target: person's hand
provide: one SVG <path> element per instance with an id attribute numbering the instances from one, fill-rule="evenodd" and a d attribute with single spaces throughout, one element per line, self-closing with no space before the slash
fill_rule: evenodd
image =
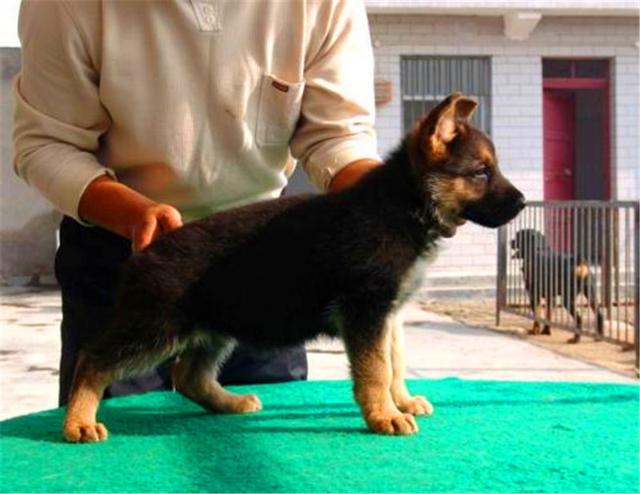
<path id="1" fill-rule="evenodd" d="M 179 211 L 172 206 L 165 204 L 153 204 L 140 212 L 139 217 L 133 220 L 130 227 L 131 232 L 130 237 L 132 244 L 132 248 L 134 252 L 140 251 L 152 243 L 156 238 L 162 234 L 178 228 L 182 226 L 182 219 Z"/>
<path id="2" fill-rule="evenodd" d="M 79 202 L 78 211 L 79 215 L 83 220 L 97 225 L 131 240 L 133 251 L 140 251 L 152 243 L 156 238 L 162 234 L 182 226 L 182 219 L 178 210 L 170 205 L 157 203 L 137 192 L 105 175 L 97 178 L 90 183 L 85 190 Z"/>

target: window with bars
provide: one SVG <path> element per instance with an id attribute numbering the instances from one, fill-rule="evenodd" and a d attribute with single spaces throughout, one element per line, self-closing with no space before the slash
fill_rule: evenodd
<path id="1" fill-rule="evenodd" d="M 459 91 L 466 95 L 475 97 L 479 101 L 479 106 L 473 117 L 472 122 L 489 135 L 491 128 L 490 121 L 491 103 L 490 59 L 486 57 L 446 57 L 424 56 L 406 56 L 401 58 L 401 73 L 403 124 L 405 132 L 411 129 L 418 118 L 431 110 L 434 106 L 452 92 Z"/>
<path id="2" fill-rule="evenodd" d="M 543 78 L 586 78 L 607 79 L 609 75 L 609 61 L 606 59 L 545 59 L 543 62 Z"/>

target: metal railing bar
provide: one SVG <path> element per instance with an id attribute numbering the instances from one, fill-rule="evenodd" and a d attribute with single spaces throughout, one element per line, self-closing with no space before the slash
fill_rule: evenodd
<path id="1" fill-rule="evenodd" d="M 625 341 L 630 342 L 629 338 L 628 329 L 629 314 L 628 313 L 628 307 L 630 299 L 629 294 L 629 272 L 630 250 L 630 221 L 629 223 L 630 210 L 626 209 L 624 217 L 625 221 L 625 226 L 624 230 L 625 234 L 624 243 L 625 248 L 624 263 L 625 267 L 624 276 L 625 280 L 624 295 L 625 302 L 624 306 L 625 336 Z"/>
<path id="2" fill-rule="evenodd" d="M 634 235 L 634 247 L 633 251 L 634 255 L 634 278 L 633 282 L 634 288 L 634 333 L 636 357 L 635 361 L 636 373 L 640 373 L 640 253 L 640 202 L 638 202 L 633 205 L 634 217 L 634 225 L 633 229 Z"/>

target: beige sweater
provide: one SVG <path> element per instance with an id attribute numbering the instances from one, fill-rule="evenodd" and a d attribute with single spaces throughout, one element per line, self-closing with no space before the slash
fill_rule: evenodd
<path id="1" fill-rule="evenodd" d="M 363 158 L 378 159 L 374 132 L 373 61 L 365 9 L 360 0 L 159 0 L 151 1 L 80 0 L 76 1 L 24 1 L 18 27 L 23 51 L 23 67 L 15 85 L 16 106 L 14 139 L 16 172 L 52 202 L 63 213 L 78 219 L 77 206 L 84 189 L 94 178 L 108 172 L 152 199 L 177 205 L 189 219 L 218 210 L 280 195 L 297 158 L 313 182 L 325 190 L 334 174 L 351 161 Z"/>

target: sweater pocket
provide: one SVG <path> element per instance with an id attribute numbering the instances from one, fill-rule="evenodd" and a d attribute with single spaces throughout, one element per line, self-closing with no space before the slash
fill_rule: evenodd
<path id="1" fill-rule="evenodd" d="M 270 75 L 263 75 L 261 83 L 255 132 L 256 141 L 258 146 L 282 146 L 287 144 L 292 136 L 299 118 L 305 82 L 288 82 Z"/>

